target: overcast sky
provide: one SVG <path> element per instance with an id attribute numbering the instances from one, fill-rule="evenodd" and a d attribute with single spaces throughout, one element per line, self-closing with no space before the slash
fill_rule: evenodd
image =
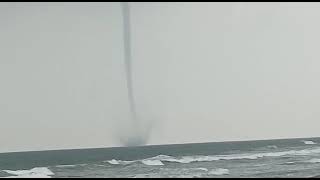
<path id="1" fill-rule="evenodd" d="M 137 110 L 144 122 L 153 125 L 148 144 L 159 144 L 216 141 L 303 137 L 320 136 L 320 79 L 320 3 L 165 3 L 131 3 L 132 56 L 134 83 L 134 92 L 137 103 Z M 120 3 L 2 3 L 0 10 L 0 152 L 54 149 L 120 146 L 118 136 L 131 128 L 127 126 L 129 109 L 124 68 L 122 16 Z"/>

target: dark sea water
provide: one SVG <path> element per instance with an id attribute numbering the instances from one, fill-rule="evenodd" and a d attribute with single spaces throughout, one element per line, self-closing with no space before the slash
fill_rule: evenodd
<path id="1" fill-rule="evenodd" d="M 300 139 L 264 140 L 256 141 L 226 142 L 164 145 L 133 147 L 124 147 L 89 149 L 64 150 L 29 152 L 0 153 L 0 177 L 117 177 L 206 177 L 314 177 L 320 175 L 320 138 L 305 138 Z"/>

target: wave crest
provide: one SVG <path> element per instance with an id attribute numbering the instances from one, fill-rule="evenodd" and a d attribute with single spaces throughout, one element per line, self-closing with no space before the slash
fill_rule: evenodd
<path id="1" fill-rule="evenodd" d="M 210 173 L 207 174 L 212 175 L 226 175 L 230 174 L 230 173 L 228 169 L 220 168 L 216 168 L 218 169 L 214 169 L 208 172 Z"/>
<path id="2" fill-rule="evenodd" d="M 314 142 L 309 140 L 304 140 L 306 141 L 301 141 L 305 144 L 307 145 L 311 145 L 318 144 Z"/>
<path id="3" fill-rule="evenodd" d="M 28 170 L 1 170 L 3 171 L 9 174 L 11 174 L 15 176 L 10 176 L 6 178 L 50 178 L 54 173 L 46 167 L 35 167 L 35 168 Z"/>
<path id="4" fill-rule="evenodd" d="M 116 165 L 126 165 L 136 162 L 134 161 L 125 161 L 112 159 L 112 160 L 105 161 L 103 162 L 108 162 L 109 164 Z"/>
<path id="5" fill-rule="evenodd" d="M 206 162 L 224 160 L 240 160 L 242 159 L 253 160 L 266 157 L 277 157 L 293 155 L 294 156 L 300 156 L 320 153 L 320 148 L 312 148 L 314 149 L 292 150 L 285 151 L 271 152 L 263 152 L 259 153 L 243 154 L 220 155 L 208 155 L 206 156 L 202 155 L 194 156 L 190 156 L 174 157 L 166 155 L 159 155 L 154 157 L 148 158 L 142 160 L 128 161 L 115 160 L 115 159 L 107 161 L 109 163 L 115 165 L 119 165 L 117 164 L 124 165 L 137 162 L 138 162 L 142 163 L 146 165 L 164 165 L 163 162 L 182 163 L 202 162 Z"/>
<path id="6" fill-rule="evenodd" d="M 156 166 L 161 165 L 165 165 L 162 163 L 163 162 L 159 160 L 145 159 L 146 160 L 142 160 L 141 162 L 146 165 Z"/>

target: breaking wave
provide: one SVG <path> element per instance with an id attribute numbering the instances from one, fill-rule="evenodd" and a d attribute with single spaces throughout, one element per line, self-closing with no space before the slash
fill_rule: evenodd
<path id="1" fill-rule="evenodd" d="M 201 168 L 194 168 L 195 170 L 208 171 L 208 169 L 207 168 L 203 168 L 199 167 Z"/>
<path id="2" fill-rule="evenodd" d="M 109 164 L 116 165 L 126 165 L 136 162 L 134 161 L 125 161 L 112 159 L 112 160 L 105 161 L 103 162 L 108 162 Z"/>
<path id="3" fill-rule="evenodd" d="M 150 166 L 159 165 L 165 165 L 161 162 L 163 161 L 158 160 L 144 159 L 146 160 L 142 160 L 141 162 L 146 165 L 152 165 Z"/>
<path id="4" fill-rule="evenodd" d="M 275 145 L 270 145 L 268 146 L 267 147 L 267 148 L 272 149 L 277 149 L 279 148 Z"/>
<path id="5" fill-rule="evenodd" d="M 194 156 L 190 156 L 174 157 L 166 155 L 159 155 L 154 157 L 141 160 L 129 161 L 115 160 L 115 159 L 107 161 L 105 162 L 107 162 L 114 165 L 125 165 L 133 163 L 138 162 L 142 163 L 146 165 L 164 165 L 163 162 L 180 163 L 204 162 L 206 162 L 224 160 L 240 160 L 242 159 L 253 160 L 266 157 L 271 157 L 292 156 L 300 156 L 320 153 L 320 148 L 312 148 L 314 149 L 293 150 L 274 152 L 267 152 L 246 154 L 242 154 L 220 155 L 211 155 L 203 156 L 205 155 Z"/>
<path id="6" fill-rule="evenodd" d="M 307 145 L 311 145 L 318 144 L 312 141 L 301 141 L 305 144 Z"/>
<path id="7" fill-rule="evenodd" d="M 228 175 L 230 173 L 228 169 L 220 168 L 216 168 L 218 169 L 214 169 L 208 172 L 210 173 L 207 174 L 212 175 Z"/>
<path id="8" fill-rule="evenodd" d="M 13 176 L 9 176 L 5 178 L 50 178 L 54 173 L 46 167 L 37 167 L 29 170 L 1 170 L 3 171 L 9 174 L 15 175 Z"/>

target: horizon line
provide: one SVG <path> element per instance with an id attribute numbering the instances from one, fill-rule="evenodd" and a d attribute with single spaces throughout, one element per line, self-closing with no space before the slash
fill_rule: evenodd
<path id="1" fill-rule="evenodd" d="M 279 140 L 285 140 L 304 139 L 306 140 L 311 139 L 320 138 L 320 136 L 315 136 L 311 137 L 297 137 L 281 138 L 261 139 L 253 139 L 239 140 L 235 140 L 215 141 L 207 141 L 197 142 L 177 143 L 157 144 L 150 144 L 139 146 L 120 146 L 100 147 L 93 147 L 73 148 L 57 149 L 37 150 L 30 150 L 14 151 L 0 152 L 0 154 L 18 153 L 22 153 L 41 152 L 58 151 L 62 151 L 81 150 L 85 150 L 104 149 L 123 148 L 133 148 L 152 147 L 160 146 L 173 145 L 183 145 L 200 144 L 219 143 L 223 143 L 242 142 L 260 141 Z"/>

